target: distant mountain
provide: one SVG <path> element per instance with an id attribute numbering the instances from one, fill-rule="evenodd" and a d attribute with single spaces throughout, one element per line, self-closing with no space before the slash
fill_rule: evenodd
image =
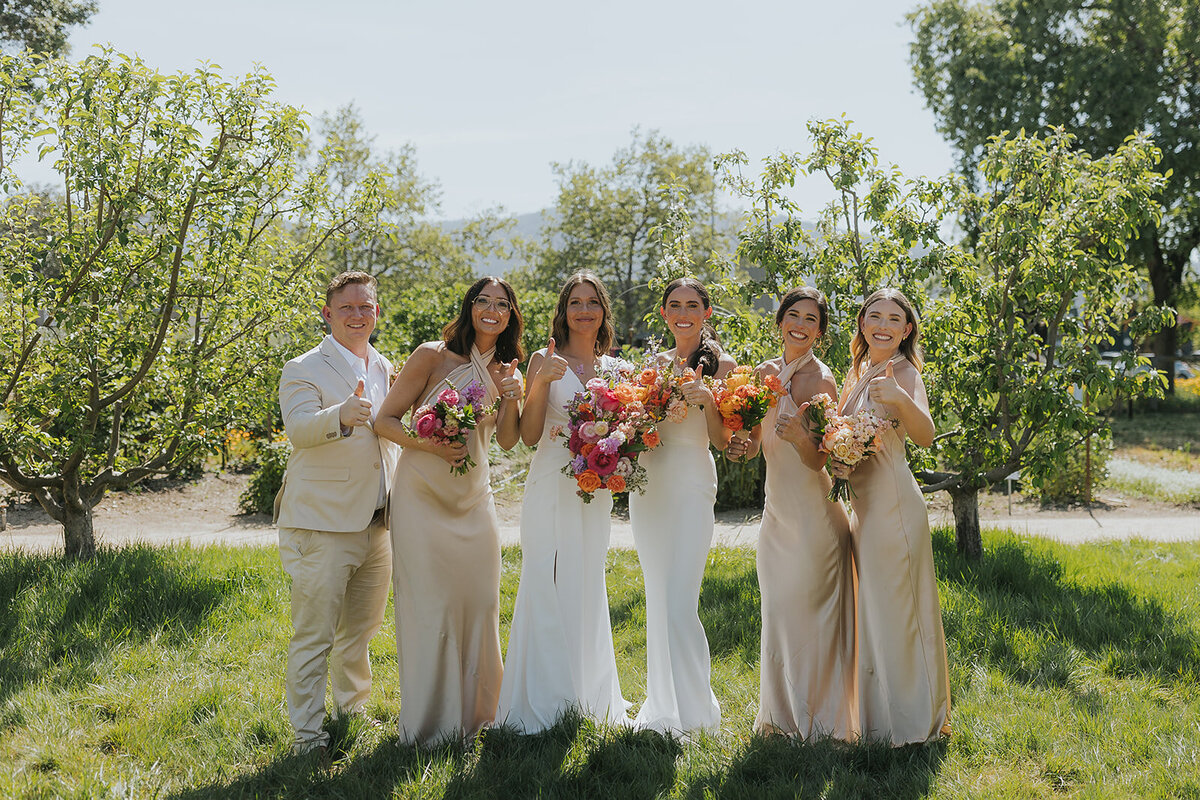
<path id="1" fill-rule="evenodd" d="M 548 209 L 515 216 L 516 224 L 508 233 L 509 239 L 521 239 L 537 243 L 541 241 L 546 218 L 552 212 Z M 519 255 L 509 258 L 491 257 L 480 261 L 475 268 L 476 275 L 503 275 L 510 270 L 523 265 Z M 736 240 L 736 236 L 743 224 L 744 218 L 742 211 L 729 211 L 724 213 L 717 223 L 726 233 L 731 243 Z M 466 219 L 442 221 L 441 225 L 444 230 L 455 231 L 468 223 Z M 815 224 L 805 221 L 801 223 L 807 231 L 815 231 Z M 782 223 L 782 216 L 778 221 Z"/>

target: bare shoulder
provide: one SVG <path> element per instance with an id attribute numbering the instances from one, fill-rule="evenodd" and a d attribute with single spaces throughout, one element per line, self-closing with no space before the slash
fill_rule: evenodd
<path id="1" fill-rule="evenodd" d="M 722 378 L 729 374 L 737 365 L 736 360 L 727 353 L 723 352 L 719 355 L 717 371 L 714 377 L 718 378 Z"/>
<path id="2" fill-rule="evenodd" d="M 905 357 L 893 362 L 893 373 L 899 385 L 911 394 L 919 386 L 923 388 L 923 380 L 920 371 Z"/>
<path id="3" fill-rule="evenodd" d="M 776 375 L 780 373 L 782 361 L 782 357 L 769 359 L 760 363 L 755 369 L 755 373 L 760 380 L 769 376 Z"/>

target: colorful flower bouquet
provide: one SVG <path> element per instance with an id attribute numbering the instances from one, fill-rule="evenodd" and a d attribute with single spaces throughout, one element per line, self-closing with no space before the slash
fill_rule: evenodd
<path id="1" fill-rule="evenodd" d="M 826 468 L 832 476 L 834 463 L 854 467 L 884 448 L 882 433 L 888 429 L 895 426 L 896 422 L 864 411 L 851 415 L 837 415 L 835 402 L 828 394 L 822 393 L 813 397 L 806 412 L 812 431 L 820 436 L 819 451 L 827 455 Z M 855 495 L 848 479 L 834 476 L 833 485 L 828 496 L 829 501 L 848 500 Z"/>
<path id="2" fill-rule="evenodd" d="M 475 429 L 478 419 L 496 411 L 496 404 L 486 405 L 481 404 L 486 395 L 484 388 L 478 381 L 472 380 L 461 392 L 452 386 L 442 390 L 433 404 L 420 406 L 413 414 L 413 426 L 410 432 L 414 437 L 445 442 L 466 443 L 469 432 Z M 456 466 L 451 466 L 451 472 L 458 475 L 466 474 L 476 463 L 468 452 L 464 461 Z"/>
<path id="3" fill-rule="evenodd" d="M 640 453 L 658 446 L 661 440 L 655 425 L 662 419 L 657 414 L 658 408 L 665 408 L 669 400 L 663 400 L 658 389 L 658 376 L 634 368 L 617 371 L 588 380 L 585 392 L 578 393 L 567 405 L 568 427 L 555 433 L 567 439 L 565 445 L 573 456 L 561 471 L 578 482 L 578 495 L 587 503 L 598 489 L 607 489 L 613 493 L 645 490 L 646 471 L 637 461 Z"/>
<path id="4" fill-rule="evenodd" d="M 751 366 L 739 365 L 722 381 L 715 382 L 714 395 L 725 427 L 741 438 L 748 438 L 751 430 L 762 422 L 770 408 L 774 406 L 784 390 L 777 376 L 769 375 L 761 381 Z"/>

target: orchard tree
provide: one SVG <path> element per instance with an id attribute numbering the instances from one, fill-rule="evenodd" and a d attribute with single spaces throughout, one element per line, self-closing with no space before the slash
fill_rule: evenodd
<path id="1" fill-rule="evenodd" d="M 556 286 L 578 269 L 590 269 L 603 279 L 613 299 L 614 323 L 621 339 L 636 329 L 657 300 L 648 286 L 662 257 L 661 240 L 655 230 L 666 221 L 669 202 L 661 188 L 674 183 L 683 186 L 688 215 L 697 222 L 693 247 L 698 269 L 723 240 L 716 200 L 716 185 L 709 151 L 703 147 L 680 147 L 653 131 L 643 134 L 635 128 L 630 146 L 618 150 L 609 165 L 596 167 L 580 162 L 557 163 L 552 166 L 559 179 L 559 196 L 543 230 L 543 251 L 533 271 L 534 282 Z"/>
<path id="2" fill-rule="evenodd" d="M 1164 177 L 1153 170 L 1161 155 L 1146 135 L 1131 137 L 1112 154 L 1096 159 L 1074 147 L 1072 135 L 1056 128 L 1043 137 L 1005 134 L 991 139 L 980 163 L 981 191 L 963 190 L 959 207 L 979 223 L 973 247 L 948 260 L 940 277 L 944 291 L 926 315 L 924 330 L 929 361 L 925 375 L 932 413 L 940 431 L 932 454 L 939 465 L 920 474 L 927 492 L 944 490 L 951 494 L 959 551 L 976 558 L 982 553 L 978 515 L 978 491 L 1019 469 L 1031 478 L 1061 469 L 1065 455 L 1108 424 L 1100 409 L 1118 397 L 1161 392 L 1161 379 L 1132 353 L 1116 365 L 1103 363 L 1098 353 L 1111 347 L 1110 330 L 1127 321 L 1136 337 L 1150 334 L 1171 320 L 1168 311 L 1153 306 L 1134 314 L 1133 299 L 1141 288 L 1139 272 L 1126 261 L 1128 245 L 1140 229 L 1155 225 L 1161 210 L 1153 199 L 1163 190 Z"/>
<path id="3" fill-rule="evenodd" d="M 922 335 L 928 356 L 924 377 L 939 434 L 931 451 L 909 451 L 924 493 L 946 490 L 952 497 L 959 551 L 979 557 L 978 491 L 1020 469 L 1033 476 L 1055 470 L 1063 454 L 1108 424 L 1099 410 L 1105 399 L 1157 391 L 1160 383 L 1131 356 L 1118 365 L 1106 365 L 1099 356 L 1112 326 L 1128 321 L 1139 335 L 1152 331 L 1167 318 L 1159 308 L 1133 315 L 1132 300 L 1139 288 L 1139 274 L 1125 259 L 1129 239 L 1160 212 L 1153 199 L 1165 180 L 1153 170 L 1159 153 L 1145 137 L 1133 138 L 1112 155 L 1096 160 L 1072 147 L 1071 136 L 1056 130 L 1043 139 L 1022 134 L 993 138 L 981 164 L 982 190 L 972 192 L 960 181 L 905 180 L 895 168 L 879 169 L 876 148 L 842 122 L 811 123 L 812 152 L 769 157 L 757 182 L 742 177 L 736 168 L 746 163 L 739 153 L 722 159 L 729 181 L 751 201 L 754 210 L 740 240 L 739 258 L 761 269 L 761 277 L 745 291 L 778 294 L 790 286 L 805 283 L 821 288 L 831 300 L 830 335 L 823 358 L 841 376 L 848 367 L 848 343 L 863 294 L 883 285 L 900 286 L 923 314 Z M 806 230 L 786 192 L 799 172 L 826 174 L 836 196 L 821 215 L 815 236 Z M 977 220 L 977 234 L 969 244 L 945 243 L 938 235 L 949 212 Z"/>
<path id="4" fill-rule="evenodd" d="M 19 50 L 27 48 L 33 52 L 49 54 L 65 54 L 68 50 L 68 27 L 86 24 L 97 9 L 96 0 L 3 0 L 0 4 L 0 45 L 5 45 L 4 50 Z"/>
<path id="5" fill-rule="evenodd" d="M 1143 225 L 1129 251 L 1145 267 L 1156 305 L 1175 307 L 1194 293 L 1193 259 L 1200 244 L 1200 47 L 1200 0 L 982 0 L 933 0 L 909 16 L 916 38 L 910 49 L 915 81 L 937 119 L 939 130 L 958 151 L 962 172 L 970 181 L 982 181 L 982 163 L 991 136 L 1003 130 L 1038 130 L 1059 125 L 1076 138 L 1076 146 L 1096 159 L 1114 153 L 1131 133 L 1146 131 L 1164 153 L 1160 169 L 1169 175 L 1159 198 L 1164 213 Z M 1176 325 L 1162 328 L 1155 342 L 1158 364 L 1174 390 L 1174 356 L 1179 345 Z"/>
<path id="6" fill-rule="evenodd" d="M 314 138 L 321 159 L 327 160 L 331 196 L 340 203 L 350 203 L 368 181 L 376 184 L 381 207 L 375 224 L 330 240 L 324 256 L 331 274 L 355 268 L 373 274 L 379 281 L 378 291 L 382 314 L 379 330 L 381 345 L 398 354 L 406 354 L 422 342 L 440 336 L 441 326 L 456 313 L 463 291 L 475 278 L 479 262 L 495 254 L 505 254 L 506 234 L 516 220 L 490 209 L 450 229 L 433 219 L 439 210 L 439 186 L 419 175 L 415 149 L 410 144 L 394 151 L 380 151 L 353 103 L 320 118 Z"/>
<path id="7" fill-rule="evenodd" d="M 307 130 L 301 111 L 272 100 L 273 82 L 262 70 L 232 80 L 207 67 L 188 73 L 161 75 L 138 60 L 106 50 L 75 63 L 32 56 L 4 57 L 0 77 L 0 257 L 5 265 L 0 301 L 0 480 L 32 496 L 63 526 L 67 557 L 90 557 L 96 548 L 91 513 L 107 492 L 158 475 L 212 447 L 228 427 L 264 416 L 275 393 L 273 377 L 285 351 L 295 351 L 287 336 L 312 317 L 323 268 L 318 257 L 331 242 L 377 211 L 379 181 L 364 180 L 355 195 L 331 205 L 326 166 L 298 173 Z M 24 193 L 11 164 L 25 154 L 51 162 L 58 175 L 60 197 Z"/>
<path id="8" fill-rule="evenodd" d="M 806 284 L 819 288 L 829 298 L 831 319 L 822 358 L 842 372 L 849 363 L 849 341 L 853 334 L 854 316 L 863 298 L 882 285 L 899 287 L 918 305 L 924 300 L 930 280 L 946 257 L 947 247 L 941 240 L 939 228 L 953 184 L 944 180 L 906 180 L 896 165 L 881 166 L 877 147 L 845 118 L 809 122 L 810 152 L 779 153 L 764 159 L 761 174 L 752 179 L 743 174 L 749 162 L 742 151 L 727 152 L 716 159 L 723 184 L 749 203 L 750 209 L 738 241 L 736 258 L 754 278 L 736 283 L 749 301 L 764 295 L 776 302 L 790 287 Z M 833 199 L 816 213 L 816 224 L 805 221 L 802 210 L 788 194 L 798 176 L 823 176 L 832 187 Z M 748 329 L 755 325 L 751 321 L 741 324 Z"/>

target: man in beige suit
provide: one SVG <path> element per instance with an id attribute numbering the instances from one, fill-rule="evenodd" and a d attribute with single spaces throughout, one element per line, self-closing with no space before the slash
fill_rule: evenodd
<path id="1" fill-rule="evenodd" d="M 283 368 L 279 393 L 284 425 L 293 450 L 275 506 L 282 564 L 292 579 L 291 600 L 292 635 L 287 653 L 286 692 L 289 718 L 295 733 L 292 749 L 299 754 L 328 747 L 329 735 L 324 729 L 326 682 L 329 674 L 337 714 L 360 714 L 368 699 L 372 680 L 367 647 L 383 621 L 391 574 L 391 550 L 385 506 L 399 448 L 374 434 L 372 421 L 386 394 L 392 365 L 368 343 L 378 316 L 375 278 L 363 272 L 345 272 L 330 281 L 322 313 L 331 331 L 316 348 L 288 362 Z"/>

